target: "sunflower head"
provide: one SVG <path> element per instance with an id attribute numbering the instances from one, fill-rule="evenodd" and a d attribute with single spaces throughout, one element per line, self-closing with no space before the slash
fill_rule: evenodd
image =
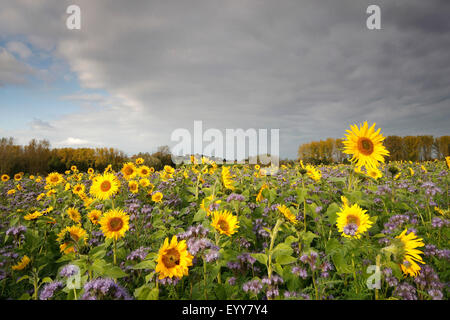
<path id="1" fill-rule="evenodd" d="M 389 151 L 383 146 L 382 141 L 385 139 L 379 129 L 375 132 L 375 122 L 369 129 L 367 122 L 366 122 L 358 128 L 356 125 L 351 125 L 351 130 L 346 130 L 348 133 L 345 140 L 343 140 L 344 148 L 343 152 L 352 155 L 351 161 L 355 163 L 359 167 L 363 166 L 375 168 L 379 165 L 380 162 L 384 163 L 384 156 L 389 156 Z"/>
<path id="2" fill-rule="evenodd" d="M 143 164 L 144 163 L 144 159 L 142 158 L 137 158 L 135 161 L 136 164 L 139 165 Z"/>
<path id="3" fill-rule="evenodd" d="M 370 168 L 370 166 L 367 170 L 367 176 L 368 176 L 376 180 L 382 177 L 382 174 L 380 170 L 377 169 L 379 168 Z"/>
<path id="4" fill-rule="evenodd" d="M 370 216 L 365 213 L 366 211 L 361 208 L 356 204 L 350 206 L 344 205 L 342 209 L 341 207 L 341 211 L 337 213 L 338 218 L 337 218 L 336 222 L 339 232 L 341 232 L 343 237 L 352 238 L 360 238 L 362 234 L 366 232 L 372 226 L 373 222 L 369 220 Z"/>
<path id="5" fill-rule="evenodd" d="M 17 270 L 17 271 L 25 269 L 27 266 L 31 261 L 31 259 L 26 255 L 24 255 L 21 260 L 20 262 L 10 268 L 12 268 L 12 270 Z"/>
<path id="6" fill-rule="evenodd" d="M 95 209 L 93 210 L 92 210 L 88 213 L 88 217 L 90 221 L 94 224 L 98 224 L 98 221 L 102 214 L 103 213 L 99 210 Z"/>
<path id="7" fill-rule="evenodd" d="M 142 166 L 137 169 L 138 171 L 139 176 L 144 178 L 149 176 L 151 172 L 150 173 L 150 169 L 149 167 L 144 165 L 145 166 Z"/>
<path id="8" fill-rule="evenodd" d="M 80 222 L 81 218 L 80 212 L 79 212 L 77 208 L 73 207 L 66 209 L 66 212 L 70 219 L 77 223 Z"/>
<path id="9" fill-rule="evenodd" d="M 79 226 L 75 225 L 68 227 L 64 228 L 58 235 L 56 240 L 61 243 L 60 246 L 60 251 L 66 254 L 73 252 L 75 252 L 75 247 L 76 249 L 75 243 L 77 243 L 81 240 L 86 243 L 87 238 L 87 234 L 85 230 Z"/>
<path id="10" fill-rule="evenodd" d="M 114 174 L 110 173 L 105 173 L 102 175 L 94 178 L 90 191 L 91 194 L 98 199 L 105 200 L 110 198 L 119 191 L 120 186 L 120 182 Z"/>
<path id="11" fill-rule="evenodd" d="M 163 195 L 161 192 L 158 191 L 153 194 L 152 195 L 152 201 L 157 202 L 158 202 L 158 203 L 162 201 Z"/>
<path id="12" fill-rule="evenodd" d="M 222 169 L 221 175 L 223 184 L 226 189 L 234 190 L 235 189 L 230 171 L 230 168 L 226 166 L 223 166 Z"/>
<path id="13" fill-rule="evenodd" d="M 137 170 L 135 164 L 131 162 L 127 162 L 129 163 L 125 163 L 122 168 L 121 171 L 125 179 L 128 180 L 136 176 L 137 172 Z"/>
<path id="14" fill-rule="evenodd" d="M 79 194 L 84 193 L 85 189 L 85 186 L 82 184 L 77 184 L 73 187 L 72 191 L 73 193 L 78 195 Z"/>
<path id="15" fill-rule="evenodd" d="M 102 231 L 106 238 L 118 240 L 117 239 L 124 237 L 125 233 L 129 228 L 129 216 L 123 210 L 119 209 L 108 210 L 100 219 L 99 222 Z"/>
<path id="16" fill-rule="evenodd" d="M 134 194 L 138 193 L 139 189 L 139 185 L 137 181 L 131 180 L 133 181 L 129 181 L 128 187 L 129 187 L 130 192 L 134 193 Z"/>
<path id="17" fill-rule="evenodd" d="M 184 275 L 188 275 L 188 267 L 192 266 L 192 262 L 193 256 L 189 253 L 187 249 L 187 245 L 185 240 L 178 242 L 177 237 L 173 236 L 169 244 L 169 238 L 166 238 L 162 246 L 159 251 L 157 261 L 157 265 L 155 271 L 159 273 L 159 279 L 170 277 L 182 278 Z"/>
<path id="18" fill-rule="evenodd" d="M 236 216 L 232 215 L 233 214 L 229 211 L 225 210 L 221 211 L 214 211 L 212 214 L 212 221 L 211 226 L 213 226 L 220 234 L 224 234 L 231 237 L 232 234 L 236 233 L 238 228 L 239 228 L 239 223 Z"/>
<path id="19" fill-rule="evenodd" d="M 1 181 L 4 182 L 6 182 L 10 180 L 10 178 L 7 174 L 3 174 L 1 177 Z"/>
<path id="20" fill-rule="evenodd" d="M 406 228 L 396 239 L 400 239 L 400 249 L 402 262 L 400 266 L 404 274 L 415 277 L 420 273 L 421 268 L 418 263 L 425 264 L 420 255 L 424 253 L 416 248 L 425 246 L 422 239 L 418 238 L 413 232 L 408 233 Z"/>
<path id="21" fill-rule="evenodd" d="M 52 172 L 46 177 L 46 181 L 49 186 L 55 186 L 63 182 L 63 176 L 60 174 L 56 172 Z"/>
<path id="22" fill-rule="evenodd" d="M 297 220 L 295 215 L 291 212 L 289 208 L 284 205 L 280 205 L 282 206 L 278 206 L 278 210 L 283 214 L 285 218 L 293 224 L 297 224 L 298 220 Z"/>

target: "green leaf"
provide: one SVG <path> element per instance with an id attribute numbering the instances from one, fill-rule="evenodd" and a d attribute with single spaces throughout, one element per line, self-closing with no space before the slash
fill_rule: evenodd
<path id="1" fill-rule="evenodd" d="M 194 216 L 193 222 L 203 221 L 205 219 L 206 215 L 206 211 L 202 209 L 198 210 L 196 214 Z"/>
<path id="2" fill-rule="evenodd" d="M 103 275 L 106 277 L 117 278 L 115 279 L 127 276 L 127 274 L 120 268 L 116 266 L 106 266 L 108 267 L 104 268 Z"/>
<path id="3" fill-rule="evenodd" d="M 302 241 L 306 246 L 310 246 L 310 245 L 314 238 L 318 238 L 319 236 L 314 233 L 310 231 L 307 232 L 302 234 Z"/>
<path id="4" fill-rule="evenodd" d="M 259 262 L 267 266 L 267 262 L 268 258 L 266 254 L 259 253 L 255 253 L 251 254 L 253 258 L 254 258 Z"/>
<path id="5" fill-rule="evenodd" d="M 284 265 L 293 263 L 297 261 L 298 260 L 294 257 L 287 255 L 280 255 L 282 256 L 278 256 L 276 259 L 277 264 Z"/>
<path id="6" fill-rule="evenodd" d="M 292 247 L 291 246 L 286 244 L 287 243 L 279 243 L 272 251 L 272 257 L 275 258 L 282 255 L 288 255 L 288 256 L 292 255 L 293 251 Z"/>
<path id="7" fill-rule="evenodd" d="M 333 255 L 340 247 L 341 249 L 341 245 L 337 239 L 333 238 L 332 238 L 327 242 L 326 247 L 326 254 L 329 255 Z"/>
<path id="8" fill-rule="evenodd" d="M 279 276 L 283 277 L 283 269 L 279 263 L 275 263 L 273 266 L 275 271 L 277 272 Z"/>
<path id="9" fill-rule="evenodd" d="M 300 203 L 304 202 L 304 200 L 307 194 L 307 189 L 305 188 L 299 188 L 295 191 L 297 191 L 297 202 Z"/>
<path id="10" fill-rule="evenodd" d="M 21 295 L 18 299 L 19 300 L 30 300 L 31 298 L 31 296 L 27 293 L 25 293 Z"/>
<path id="11" fill-rule="evenodd" d="M 344 255 L 339 252 L 335 254 L 332 257 L 333 262 L 336 268 L 339 273 L 344 273 L 349 274 L 353 272 L 352 268 L 346 261 L 344 257 Z"/>
<path id="12" fill-rule="evenodd" d="M 159 289 L 157 288 L 153 288 L 148 294 L 146 298 L 146 300 L 158 300 L 159 298 Z"/>
<path id="13" fill-rule="evenodd" d="M 145 260 L 133 266 L 133 269 L 137 270 L 146 269 L 152 269 L 152 271 L 155 267 L 156 266 L 154 261 L 150 260 Z"/>
<path id="14" fill-rule="evenodd" d="M 27 275 L 26 275 L 24 276 L 23 276 L 18 279 L 17 279 L 16 283 L 18 283 L 22 281 L 23 280 L 25 280 L 31 278 Z"/>
<path id="15" fill-rule="evenodd" d="M 50 277 L 46 277 L 42 279 L 41 282 L 42 283 L 48 283 L 52 282 L 52 279 Z"/>

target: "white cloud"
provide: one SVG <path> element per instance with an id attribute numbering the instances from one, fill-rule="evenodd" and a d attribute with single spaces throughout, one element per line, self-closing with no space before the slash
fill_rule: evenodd
<path id="1" fill-rule="evenodd" d="M 87 145 L 92 144 L 92 143 L 86 140 L 81 139 L 77 138 L 69 137 L 67 139 L 58 143 L 57 144 L 61 146 L 76 146 Z"/>

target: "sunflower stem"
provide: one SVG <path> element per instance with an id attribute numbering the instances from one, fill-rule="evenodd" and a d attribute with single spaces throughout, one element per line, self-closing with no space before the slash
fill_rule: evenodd
<path id="1" fill-rule="evenodd" d="M 208 300 L 207 289 L 207 279 L 206 264 L 206 260 L 204 256 L 203 259 L 203 265 L 204 281 L 204 290 L 205 300 Z"/>
<path id="2" fill-rule="evenodd" d="M 113 254 L 113 261 L 115 266 L 117 262 L 116 259 L 116 248 L 117 250 L 116 246 L 117 247 L 116 243 L 116 239 L 114 237 L 113 243 L 114 241 Z"/>
<path id="3" fill-rule="evenodd" d="M 219 260 L 217 260 L 217 265 L 219 269 L 218 271 L 217 278 L 218 284 L 221 284 L 221 272 L 220 268 L 221 269 Z M 219 246 L 220 234 L 216 231 L 215 236 L 215 243 L 218 248 Z"/>

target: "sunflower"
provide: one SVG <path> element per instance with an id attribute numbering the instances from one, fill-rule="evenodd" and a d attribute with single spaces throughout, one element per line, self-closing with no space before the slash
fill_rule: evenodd
<path id="1" fill-rule="evenodd" d="M 38 211 L 34 211 L 36 212 L 30 213 L 24 216 L 24 219 L 28 221 L 30 220 L 34 220 L 42 216 L 44 214 Z"/>
<path id="2" fill-rule="evenodd" d="M 129 181 L 128 185 L 129 187 L 130 192 L 134 193 L 134 194 L 138 193 L 139 189 L 139 185 L 138 182 L 134 181 Z"/>
<path id="3" fill-rule="evenodd" d="M 108 211 L 100 218 L 99 222 L 102 231 L 106 238 L 110 239 L 114 239 L 116 240 L 124 236 L 126 231 L 129 229 L 129 216 L 121 209 L 113 209 Z"/>
<path id="4" fill-rule="evenodd" d="M 73 193 L 78 195 L 84 193 L 85 189 L 85 186 L 82 184 L 77 184 L 73 187 L 72 191 Z"/>
<path id="5" fill-rule="evenodd" d="M 94 174 L 94 169 L 93 168 L 89 168 L 87 171 L 88 174 L 90 175 Z"/>
<path id="6" fill-rule="evenodd" d="M 153 194 L 152 195 L 152 201 L 159 202 L 161 202 L 163 197 L 163 194 L 161 192 L 157 191 Z"/>
<path id="7" fill-rule="evenodd" d="M 136 176 L 137 172 L 137 170 L 134 164 L 135 163 L 129 162 L 127 163 L 125 163 L 122 168 L 121 171 L 125 179 L 128 180 Z"/>
<path id="8" fill-rule="evenodd" d="M 15 189 L 11 189 L 7 191 L 7 195 L 13 195 L 17 192 L 16 191 Z"/>
<path id="9" fill-rule="evenodd" d="M 282 206 L 278 206 L 278 210 L 282 213 L 287 220 L 294 224 L 295 224 L 298 222 L 295 215 L 292 213 L 291 212 L 289 208 L 284 205 L 280 205 Z"/>
<path id="10" fill-rule="evenodd" d="M 337 213 L 338 218 L 337 218 L 336 222 L 339 232 L 341 232 L 344 237 L 350 238 L 354 238 L 359 239 L 363 233 L 365 233 L 371 226 L 373 222 L 369 221 L 370 216 L 365 213 L 366 211 L 361 208 L 356 204 L 349 206 L 344 201 L 344 206 L 342 207 L 340 212 Z"/>
<path id="11" fill-rule="evenodd" d="M 350 134 L 346 134 L 346 140 L 343 141 L 344 147 L 343 153 L 352 155 L 351 161 L 356 162 L 356 166 L 360 167 L 364 165 L 368 168 L 377 168 L 380 162 L 384 163 L 384 156 L 389 156 L 389 151 L 383 146 L 382 141 L 385 139 L 379 129 L 375 132 L 375 123 L 369 128 L 366 121 L 359 129 L 356 125 L 351 125 L 351 130 L 345 130 Z"/>
<path id="12" fill-rule="evenodd" d="M 67 215 L 68 213 L 69 218 L 75 222 L 80 222 L 81 218 L 80 212 L 79 212 L 77 208 L 71 207 L 66 210 Z"/>
<path id="13" fill-rule="evenodd" d="M 102 214 L 103 213 L 99 210 L 94 209 L 89 212 L 87 216 L 88 216 L 89 220 L 94 224 L 98 224 L 98 221 Z"/>
<path id="14" fill-rule="evenodd" d="M 10 180 L 10 178 L 7 174 L 3 174 L 1 177 L 1 181 L 4 182 L 6 182 Z"/>
<path id="15" fill-rule="evenodd" d="M 110 173 L 104 173 L 104 174 L 95 178 L 90 189 L 90 193 L 98 199 L 102 200 L 106 200 L 118 192 L 120 187 L 120 182 L 114 174 Z"/>
<path id="16" fill-rule="evenodd" d="M 139 165 L 143 164 L 144 163 L 144 159 L 142 158 L 137 158 L 135 161 L 136 164 Z"/>
<path id="17" fill-rule="evenodd" d="M 310 165 L 306 165 L 305 167 L 307 175 L 313 180 L 317 182 L 320 181 L 322 175 L 320 171 L 316 169 L 312 166 Z"/>
<path id="18" fill-rule="evenodd" d="M 188 268 L 193 265 L 192 262 L 193 257 L 187 249 L 187 245 L 185 240 L 178 242 L 177 237 L 173 236 L 169 244 L 169 238 L 166 238 L 162 246 L 159 251 L 157 261 L 157 265 L 155 271 L 159 273 L 159 279 L 163 279 L 168 277 L 173 278 L 171 277 L 181 278 L 185 275 L 188 275 Z"/>
<path id="19" fill-rule="evenodd" d="M 52 172 L 46 177 L 46 181 L 48 185 L 53 186 L 55 186 L 63 182 L 63 176 L 60 174 L 56 172 Z"/>
<path id="20" fill-rule="evenodd" d="M 408 167 L 409 171 L 410 171 L 410 175 L 413 176 L 414 176 L 414 172 L 415 173 L 413 169 L 410 167 Z"/>
<path id="21" fill-rule="evenodd" d="M 406 235 L 407 229 L 405 229 L 400 235 L 395 238 L 400 239 L 403 248 L 402 252 L 403 262 L 400 266 L 403 272 L 407 275 L 409 275 L 414 277 L 418 275 L 421 268 L 416 262 L 424 264 L 424 262 L 419 254 L 423 254 L 423 252 L 415 248 L 424 246 L 423 240 L 419 238 L 412 232 Z"/>
<path id="22" fill-rule="evenodd" d="M 376 180 L 382 177 L 382 174 L 380 170 L 377 169 L 379 168 L 370 168 L 370 166 L 367 170 L 367 176 L 368 176 Z"/>
<path id="23" fill-rule="evenodd" d="M 173 174 L 175 171 L 176 170 L 172 167 L 167 165 L 164 166 L 164 171 L 168 174 Z"/>
<path id="24" fill-rule="evenodd" d="M 74 242 L 78 242 L 82 238 L 86 243 L 87 237 L 86 231 L 82 228 L 76 225 L 73 226 L 64 228 L 58 235 L 56 240 L 61 243 L 62 242 L 60 246 L 60 251 L 66 254 L 73 252 L 75 252 L 74 243 Z"/>
<path id="25" fill-rule="evenodd" d="M 24 255 L 21 260 L 20 262 L 13 266 L 12 265 L 12 270 L 23 270 L 31 261 L 31 259 L 26 255 Z"/>
<path id="26" fill-rule="evenodd" d="M 232 215 L 233 214 L 229 211 L 226 210 L 222 211 L 214 211 L 212 214 L 212 221 L 211 226 L 213 226 L 216 230 L 220 232 L 220 234 L 225 234 L 228 236 L 230 236 L 236 232 L 239 227 L 237 217 Z"/>
<path id="27" fill-rule="evenodd" d="M 150 169 L 149 167 L 144 165 L 144 166 L 139 167 L 138 170 L 138 174 L 139 176 L 144 178 L 149 176 L 150 174 Z"/>
<path id="28" fill-rule="evenodd" d="M 140 186 L 144 188 L 150 186 L 151 184 L 149 180 L 145 178 L 140 180 L 139 181 Z"/>
<path id="29" fill-rule="evenodd" d="M 268 188 L 268 185 L 264 183 L 260 189 L 256 198 L 256 202 L 261 202 L 264 198 L 262 194 L 263 190 Z"/>
<path id="30" fill-rule="evenodd" d="M 233 182 L 232 177 L 230 172 L 230 168 L 226 166 L 223 166 L 222 169 L 221 175 L 223 184 L 226 189 L 234 190 Z"/>
<path id="31" fill-rule="evenodd" d="M 71 167 L 71 171 L 76 172 L 78 171 L 77 167 L 74 165 L 72 166 Z"/>
<path id="32" fill-rule="evenodd" d="M 16 181 L 20 181 L 22 179 L 23 175 L 22 173 L 18 173 L 14 175 L 14 180 Z"/>
<path id="33" fill-rule="evenodd" d="M 450 156 L 448 156 L 446 157 L 445 158 L 448 169 L 450 169 Z"/>

